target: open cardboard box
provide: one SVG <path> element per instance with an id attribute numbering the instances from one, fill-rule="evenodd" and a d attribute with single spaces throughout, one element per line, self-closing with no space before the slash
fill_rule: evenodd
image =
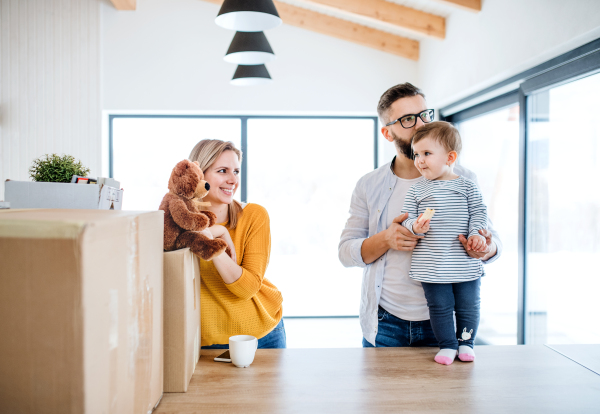
<path id="1" fill-rule="evenodd" d="M 0 210 L 0 413 L 148 413 L 157 405 L 163 393 L 163 211 L 145 212 L 47 209 L 43 210 Z"/>
<path id="2" fill-rule="evenodd" d="M 105 185 L 41 182 L 19 181 L 7 180 L 5 184 L 5 191 L 4 200 L 10 203 L 11 209 L 30 208 L 51 208 L 74 209 L 87 209 L 122 210 L 123 190 Z"/>

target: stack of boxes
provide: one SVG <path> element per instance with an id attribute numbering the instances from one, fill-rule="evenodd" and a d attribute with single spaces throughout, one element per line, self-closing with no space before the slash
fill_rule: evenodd
<path id="1" fill-rule="evenodd" d="M 196 258 L 188 249 L 164 254 L 165 281 L 163 278 L 163 211 L 145 212 L 43 209 L 37 210 L 6 210 L 0 210 L 0 390 L 0 412 L 41 412 L 84 413 L 98 412 L 149 413 L 159 404 L 163 392 L 182 392 L 186 390 L 199 355 L 200 282 Z"/>

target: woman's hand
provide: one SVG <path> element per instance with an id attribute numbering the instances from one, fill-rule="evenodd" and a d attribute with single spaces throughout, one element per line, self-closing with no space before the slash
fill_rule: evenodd
<path id="1" fill-rule="evenodd" d="M 211 238 L 220 238 L 226 242 L 231 252 L 231 259 L 236 263 L 237 263 L 235 247 L 228 231 L 224 226 L 216 224 L 212 226 L 205 230 L 211 234 Z"/>

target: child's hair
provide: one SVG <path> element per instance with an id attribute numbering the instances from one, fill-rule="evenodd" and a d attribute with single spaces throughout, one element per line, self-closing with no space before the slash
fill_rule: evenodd
<path id="1" fill-rule="evenodd" d="M 434 122 L 428 123 L 418 129 L 413 136 L 412 141 L 412 145 L 413 145 L 423 139 L 429 137 L 443 145 L 448 152 L 455 151 L 459 155 L 462 148 L 461 138 L 457 128 L 450 123 L 443 121 L 438 121 Z"/>

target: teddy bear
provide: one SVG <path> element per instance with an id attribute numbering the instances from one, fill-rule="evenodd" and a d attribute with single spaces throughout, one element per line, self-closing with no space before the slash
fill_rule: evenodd
<path id="1" fill-rule="evenodd" d="M 171 174 L 168 185 L 169 192 L 164 197 L 160 205 L 159 209 L 164 211 L 164 251 L 170 251 L 189 247 L 192 252 L 201 258 L 208 261 L 226 251 L 231 256 L 227 243 L 219 238 L 211 239 L 200 232 L 215 224 L 216 215 L 209 211 L 200 211 L 197 206 L 206 206 L 211 204 L 197 200 L 206 196 L 210 189 L 210 184 L 206 181 L 197 161 L 192 162 L 186 159 L 177 163 Z"/>

